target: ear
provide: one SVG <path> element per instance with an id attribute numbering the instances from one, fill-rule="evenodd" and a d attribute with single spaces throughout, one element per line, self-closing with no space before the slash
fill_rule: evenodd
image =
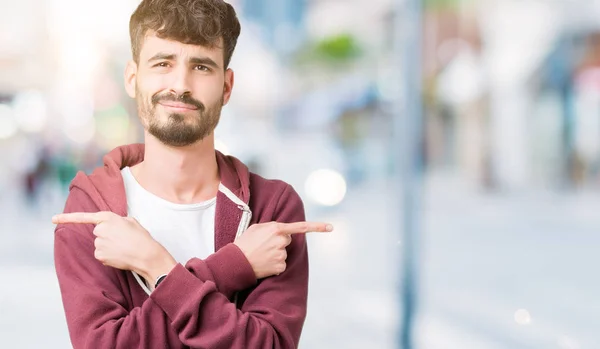
<path id="1" fill-rule="evenodd" d="M 223 101 L 223 105 L 225 105 L 229 102 L 231 95 L 234 83 L 234 73 L 232 69 L 227 69 L 225 73 L 224 88 Z"/>
<path id="2" fill-rule="evenodd" d="M 125 88 L 128 95 L 132 98 L 136 98 L 136 84 L 137 68 L 137 64 L 133 61 L 129 61 L 127 65 L 125 70 L 124 81 Z"/>

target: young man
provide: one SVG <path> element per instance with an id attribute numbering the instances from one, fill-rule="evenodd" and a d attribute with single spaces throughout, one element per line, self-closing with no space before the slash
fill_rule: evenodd
<path id="1" fill-rule="evenodd" d="M 143 0 L 130 19 L 133 60 L 126 68 L 125 84 L 128 94 L 137 101 L 140 120 L 145 130 L 145 144 L 119 147 L 104 157 L 104 165 L 88 176 L 80 172 L 72 182 L 64 213 L 52 218 L 55 225 L 55 263 L 72 344 L 76 348 L 297 348 L 306 313 L 308 278 L 307 246 L 304 233 L 311 231 L 324 232 L 333 230 L 329 224 L 304 222 L 303 205 L 297 193 L 285 182 L 264 179 L 252 173 L 238 160 L 215 151 L 213 132 L 219 120 L 221 109 L 230 99 L 234 81 L 233 71 L 227 68 L 240 31 L 240 26 L 233 8 L 221 0 Z"/>

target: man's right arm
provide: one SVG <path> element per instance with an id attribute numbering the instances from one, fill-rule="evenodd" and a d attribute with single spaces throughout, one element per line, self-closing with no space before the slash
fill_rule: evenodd
<path id="1" fill-rule="evenodd" d="M 170 321 L 159 306 L 149 298 L 142 305 L 129 311 L 125 308 L 128 303 L 122 288 L 128 286 L 120 284 L 116 269 L 104 266 L 94 258 L 93 239 L 86 237 L 87 231 L 80 229 L 58 228 L 55 233 L 55 264 L 72 345 L 76 348 L 144 348 L 164 347 L 168 343 L 179 343 L 178 336 L 171 326 Z"/>

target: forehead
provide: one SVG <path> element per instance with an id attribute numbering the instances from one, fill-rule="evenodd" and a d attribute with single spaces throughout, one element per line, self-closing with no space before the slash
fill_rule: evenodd
<path id="1" fill-rule="evenodd" d="M 209 47 L 200 45 L 189 44 L 185 44 L 175 40 L 159 38 L 155 33 L 149 32 L 145 37 L 142 44 L 140 52 L 140 60 L 144 62 L 158 53 L 164 53 L 176 55 L 179 58 L 188 58 L 194 56 L 203 56 L 211 58 L 218 63 L 224 60 L 222 45 L 222 41 L 213 47 Z"/>

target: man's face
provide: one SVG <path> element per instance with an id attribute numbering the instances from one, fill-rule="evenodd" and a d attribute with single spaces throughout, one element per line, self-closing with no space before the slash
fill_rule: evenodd
<path id="1" fill-rule="evenodd" d="M 144 127 L 149 133 L 166 145 L 180 147 L 193 144 L 212 134 L 219 121 L 222 106 L 228 102 L 233 84 L 233 72 L 229 70 L 225 71 L 223 65 L 223 48 L 217 47 L 211 49 L 201 46 L 184 44 L 176 41 L 158 38 L 154 33 L 148 33 L 140 51 L 139 64 L 130 62 L 126 72 L 126 87 L 130 96 L 136 98 L 139 116 Z"/>

